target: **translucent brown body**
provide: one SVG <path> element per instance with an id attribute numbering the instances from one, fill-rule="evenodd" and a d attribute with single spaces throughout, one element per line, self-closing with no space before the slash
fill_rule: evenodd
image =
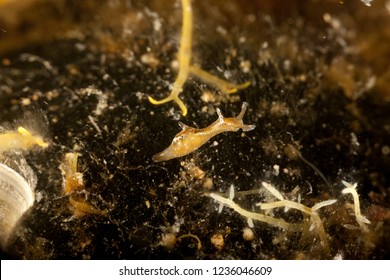
<path id="1" fill-rule="evenodd" d="M 175 158 L 184 156 L 196 150 L 213 137 L 223 132 L 234 132 L 240 129 L 244 131 L 249 131 L 254 129 L 256 125 L 247 125 L 243 124 L 243 117 L 246 111 L 248 105 L 244 102 L 242 106 L 242 110 L 238 116 L 230 118 L 224 118 L 219 109 L 217 109 L 218 119 L 210 125 L 202 129 L 193 128 L 181 123 L 182 131 L 175 136 L 170 146 L 161 152 L 153 156 L 153 160 L 159 162 L 169 160 Z"/>

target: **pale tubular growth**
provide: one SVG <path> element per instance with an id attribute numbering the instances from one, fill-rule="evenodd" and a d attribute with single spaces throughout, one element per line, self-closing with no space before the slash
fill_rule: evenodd
<path id="1" fill-rule="evenodd" d="M 64 193 L 69 196 L 69 201 L 71 208 L 73 212 L 73 216 L 80 218 L 86 215 L 93 214 L 106 216 L 108 211 L 98 209 L 87 203 L 83 197 L 77 197 L 76 192 L 85 188 L 83 178 L 83 174 L 77 171 L 78 167 L 78 160 L 79 154 L 75 152 L 71 152 L 66 154 L 65 153 L 64 161 L 61 165 L 60 168 L 63 174 L 64 186 Z"/>
<path id="2" fill-rule="evenodd" d="M 229 198 L 224 197 L 216 193 L 212 193 L 208 194 L 213 199 L 220 204 L 219 210 L 222 211 L 222 206 L 226 206 L 232 209 L 248 220 L 249 225 L 252 225 L 252 221 L 254 220 L 258 221 L 263 222 L 276 227 L 281 228 L 287 231 L 293 231 L 291 232 L 301 231 L 302 229 L 300 225 L 288 223 L 281 219 L 279 219 L 266 215 L 249 211 L 244 209 L 233 201 L 232 193 L 235 192 L 230 189 L 229 194 Z"/>
<path id="3" fill-rule="evenodd" d="M 262 181 L 262 186 L 267 189 L 270 193 L 281 201 L 277 201 L 268 203 L 259 203 L 255 205 L 259 206 L 263 210 L 267 210 L 281 207 L 285 207 L 291 209 L 295 209 L 300 211 L 303 213 L 308 214 L 313 225 L 320 238 L 321 242 L 324 247 L 327 247 L 327 239 L 325 231 L 321 220 L 317 212 L 321 208 L 333 204 L 338 200 L 327 200 L 316 204 L 310 208 L 300 203 L 284 199 L 281 193 L 274 187 L 270 184 Z M 314 229 L 311 226 L 310 230 Z"/>
<path id="4" fill-rule="evenodd" d="M 342 184 L 347 188 L 342 189 L 342 194 L 348 194 L 348 193 L 352 195 L 354 202 L 354 209 L 356 220 L 359 225 L 362 229 L 363 231 L 368 232 L 368 229 L 366 225 L 371 223 L 368 219 L 361 214 L 359 196 L 356 189 L 357 187 L 357 183 L 352 184 L 342 180 Z"/>
<path id="5" fill-rule="evenodd" d="M 190 73 L 207 83 L 217 87 L 224 93 L 229 94 L 237 92 L 239 90 L 247 88 L 250 84 L 249 82 L 237 85 L 227 82 L 206 72 L 198 67 L 190 65 L 192 54 L 192 40 L 193 18 L 191 3 L 191 0 L 182 0 L 182 18 L 183 18 L 180 43 L 178 56 L 179 64 L 179 72 L 168 97 L 160 100 L 156 100 L 148 95 L 148 100 L 155 105 L 160 105 L 168 102 L 173 101 L 179 106 L 182 111 L 183 116 L 186 116 L 188 111 L 186 106 L 179 97 L 179 94 L 183 91 L 183 86 L 187 79 Z"/>
<path id="6" fill-rule="evenodd" d="M 34 135 L 27 129 L 21 126 L 19 126 L 16 131 L 10 131 L 0 134 L 0 153 L 2 153 L 11 150 L 31 150 L 34 146 L 38 146 L 44 148 L 48 147 L 48 143 L 44 141 L 41 137 Z"/>
<path id="7" fill-rule="evenodd" d="M 219 109 L 217 109 L 218 119 L 213 123 L 202 129 L 193 128 L 181 123 L 179 123 L 183 130 L 175 136 L 170 146 L 161 152 L 153 156 L 153 161 L 159 162 L 169 160 L 175 158 L 184 156 L 196 150 L 213 137 L 223 132 L 235 132 L 241 129 L 244 131 L 249 131 L 254 129 L 256 125 L 247 125 L 243 123 L 243 118 L 248 106 L 247 102 L 243 102 L 240 114 L 238 116 L 230 118 L 224 118 Z"/>
<path id="8" fill-rule="evenodd" d="M 77 171 L 79 154 L 74 152 L 70 152 L 72 153 L 67 153 L 64 158 L 64 162 L 60 167 L 64 177 L 64 193 L 66 194 L 70 194 L 76 190 L 79 190 L 84 188 L 83 174 L 82 173 Z"/>

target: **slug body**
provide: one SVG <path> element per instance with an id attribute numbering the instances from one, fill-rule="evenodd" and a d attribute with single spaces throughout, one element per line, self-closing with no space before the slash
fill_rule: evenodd
<path id="1" fill-rule="evenodd" d="M 210 125 L 202 129 L 193 128 L 181 123 L 179 123 L 182 129 L 174 138 L 170 146 L 161 152 L 153 156 L 153 160 L 157 162 L 166 161 L 175 158 L 184 156 L 196 150 L 213 137 L 223 132 L 235 132 L 241 129 L 244 131 L 249 131 L 254 129 L 256 125 L 247 125 L 243 123 L 243 117 L 246 111 L 248 104 L 244 102 L 240 113 L 238 116 L 230 118 L 224 118 L 219 109 L 217 109 L 218 119 Z"/>

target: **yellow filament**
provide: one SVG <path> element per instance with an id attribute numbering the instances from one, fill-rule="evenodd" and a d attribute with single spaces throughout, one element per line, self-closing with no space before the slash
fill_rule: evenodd
<path id="1" fill-rule="evenodd" d="M 168 102 L 173 101 L 179 106 L 182 111 L 182 115 L 186 116 L 188 111 L 186 106 L 179 97 L 179 95 L 183 90 L 183 86 L 187 79 L 190 73 L 207 83 L 214 86 L 218 87 L 223 93 L 230 94 L 237 92 L 239 90 L 247 88 L 250 84 L 250 82 L 246 82 L 238 85 L 227 82 L 195 66 L 191 66 L 192 46 L 192 39 L 193 19 L 191 3 L 191 0 L 182 0 L 182 14 L 183 20 L 178 58 L 179 62 L 179 72 L 169 96 L 160 100 L 157 100 L 150 96 L 148 96 L 148 100 L 155 105 L 160 105 Z"/>
<path id="2" fill-rule="evenodd" d="M 196 66 L 192 65 L 190 67 L 190 73 L 192 74 L 203 81 L 208 84 L 216 87 L 220 89 L 223 93 L 228 94 L 236 93 L 239 89 L 240 90 L 247 88 L 251 84 L 249 81 L 241 84 L 236 84 L 230 83 L 215 76 L 207 72 Z"/>
<path id="3" fill-rule="evenodd" d="M 192 10 L 190 0 L 182 0 L 182 11 L 183 15 L 182 32 L 180 43 L 179 56 L 179 72 L 177 77 L 174 83 L 172 91 L 168 97 L 158 101 L 152 98 L 153 97 L 148 97 L 149 101 L 155 105 L 159 105 L 173 100 L 173 101 L 177 103 L 182 111 L 183 116 L 187 116 L 187 108 L 184 103 L 180 100 L 179 96 L 188 77 L 190 65 L 191 58 L 192 38 Z"/>

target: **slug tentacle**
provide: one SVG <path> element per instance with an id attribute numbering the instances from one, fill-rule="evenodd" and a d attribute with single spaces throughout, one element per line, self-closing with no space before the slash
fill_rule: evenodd
<path id="1" fill-rule="evenodd" d="M 219 108 L 216 108 L 216 110 L 218 117 L 218 121 L 222 123 L 224 120 L 224 118 Z"/>
<path id="2" fill-rule="evenodd" d="M 243 102 L 241 111 L 240 112 L 238 116 L 236 117 L 237 121 L 242 121 L 243 119 L 243 117 L 247 109 L 248 105 L 248 103 L 244 102 Z"/>
<path id="3" fill-rule="evenodd" d="M 238 116 L 235 117 L 236 122 L 241 124 L 241 126 L 240 128 L 244 131 L 249 131 L 254 129 L 255 127 L 255 125 L 246 125 L 243 123 L 243 119 L 244 115 L 246 112 L 248 105 L 248 103 L 244 102 L 243 102 L 241 111 Z"/>
<path id="4" fill-rule="evenodd" d="M 255 129 L 255 125 L 247 125 L 243 123 L 243 118 L 247 108 L 248 104 L 244 101 L 241 111 L 238 116 L 229 118 L 224 118 L 220 110 L 217 108 L 218 119 L 210 125 L 202 129 L 194 128 L 179 122 L 179 126 L 183 129 L 174 137 L 170 146 L 161 152 L 153 156 L 153 161 L 159 162 L 168 160 L 186 155 L 196 150 L 217 134 L 230 131 L 234 132 L 240 130 L 247 131 Z"/>
<path id="5" fill-rule="evenodd" d="M 178 123 L 179 125 L 182 129 L 182 131 L 184 131 L 190 129 L 191 129 L 191 127 L 181 122 Z"/>

